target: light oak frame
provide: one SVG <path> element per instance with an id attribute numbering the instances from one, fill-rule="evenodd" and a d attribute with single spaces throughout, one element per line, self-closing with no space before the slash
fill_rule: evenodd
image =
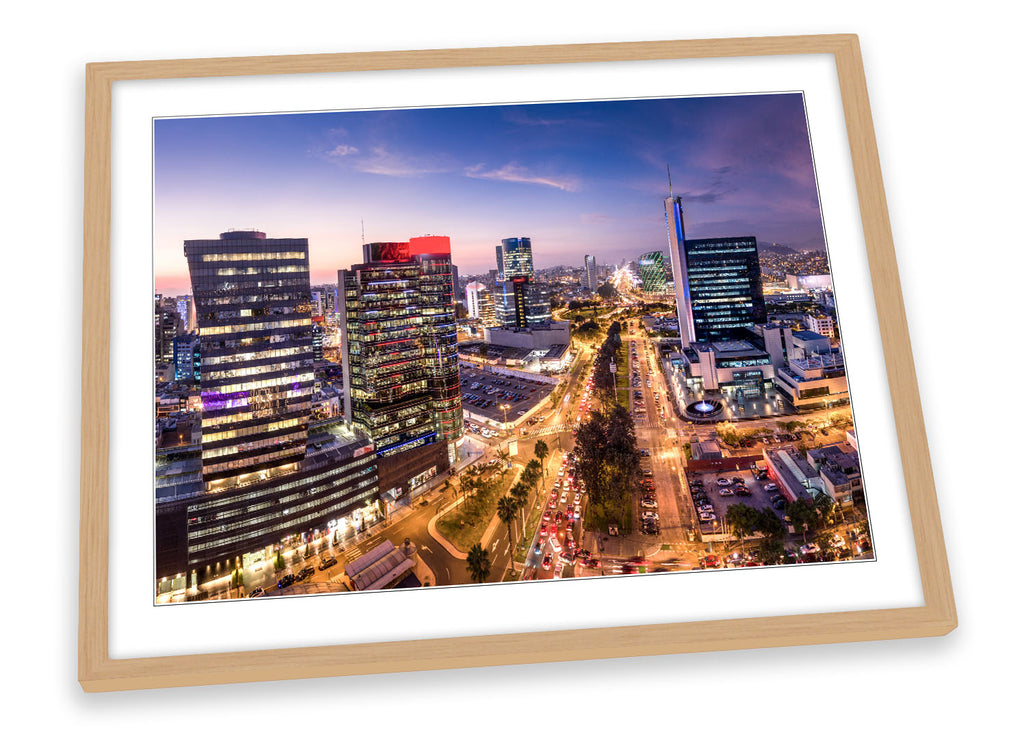
<path id="1" fill-rule="evenodd" d="M 98 63 L 86 67 L 85 172 L 79 640 L 78 675 L 83 689 L 89 692 L 649 655 L 946 635 L 956 627 L 956 614 L 926 437 L 858 41 L 855 35 L 808 36 L 487 48 Z M 161 657 L 112 660 L 108 651 L 109 416 L 111 83 L 125 80 L 667 59 L 782 55 L 833 54 L 836 64 L 875 299 L 886 366 L 925 602 L 922 607 L 746 619 L 651 625 Z"/>

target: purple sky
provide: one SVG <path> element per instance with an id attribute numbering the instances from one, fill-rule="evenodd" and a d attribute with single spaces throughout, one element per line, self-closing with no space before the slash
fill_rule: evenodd
<path id="1" fill-rule="evenodd" d="M 361 261 L 361 219 L 367 241 L 393 241 L 426 234 L 451 236 L 454 262 L 466 276 L 494 268 L 494 246 L 508 236 L 531 236 L 536 266 L 581 265 L 586 252 L 609 264 L 667 246 L 663 200 L 668 194 L 666 164 L 671 165 L 673 190 L 682 195 L 689 238 L 754 235 L 760 242 L 823 249 L 824 240 L 801 94 L 720 97 L 156 120 L 155 125 L 155 263 L 157 292 L 172 295 L 190 290 L 182 241 L 210 238 L 227 229 L 258 228 L 271 237 L 309 237 L 313 284 L 335 280 L 337 270 Z"/>

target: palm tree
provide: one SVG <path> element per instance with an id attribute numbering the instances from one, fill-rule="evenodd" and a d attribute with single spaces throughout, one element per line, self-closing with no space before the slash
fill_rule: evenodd
<path id="1" fill-rule="evenodd" d="M 528 486 L 521 482 L 517 482 L 512 488 L 509 493 L 516 502 L 518 507 L 521 509 L 525 509 L 529 500 L 529 495 L 530 491 Z M 525 520 L 523 525 L 525 530 Z"/>
<path id="2" fill-rule="evenodd" d="M 536 458 L 530 460 L 527 464 L 523 475 L 525 484 L 534 485 L 541 481 L 542 475 L 542 467 L 540 462 Z"/>
<path id="3" fill-rule="evenodd" d="M 513 524 L 519 510 L 519 506 L 515 500 L 511 495 L 506 495 L 499 499 L 497 507 L 497 513 L 500 520 L 505 523 L 507 528 L 511 550 L 514 550 L 518 543 L 515 539 L 513 528 Z"/>
<path id="4" fill-rule="evenodd" d="M 500 472 L 503 477 L 507 472 L 507 467 L 510 455 L 507 449 L 499 448 L 497 451 L 497 455 L 499 462 Z"/>
<path id="5" fill-rule="evenodd" d="M 488 551 L 482 548 L 480 543 L 475 543 L 471 548 L 467 556 L 467 570 L 471 575 L 471 580 L 476 583 L 481 583 L 485 582 L 490 574 L 490 564 Z"/>
<path id="6" fill-rule="evenodd" d="M 534 450 L 534 454 L 541 466 L 544 479 L 546 480 L 546 469 L 543 464 L 546 458 L 550 453 L 550 449 L 543 439 L 538 439 L 535 444 Z"/>

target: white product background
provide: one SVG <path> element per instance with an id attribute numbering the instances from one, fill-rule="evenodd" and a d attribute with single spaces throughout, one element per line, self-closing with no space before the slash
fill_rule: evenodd
<path id="1" fill-rule="evenodd" d="M 746 729 L 765 736 L 813 732 L 832 735 L 1007 734 L 1019 720 L 1018 661 L 1024 645 L 1019 619 L 1019 539 L 988 501 L 1011 503 L 1013 489 L 992 490 L 989 476 L 1003 474 L 1016 449 L 988 441 L 1018 432 L 1017 406 L 968 382 L 961 351 L 1006 345 L 1020 310 L 1019 173 L 1024 167 L 1014 86 L 1019 66 L 1019 25 L 999 2 L 921 5 L 880 0 L 845 3 L 736 0 L 727 4 L 637 0 L 610 12 L 591 0 L 521 0 L 495 16 L 491 4 L 466 1 L 363 3 L 307 2 L 298 9 L 278 2 L 218 3 L 184 0 L 172 6 L 121 1 L 74 4 L 9 4 L 4 17 L 5 114 L 0 117 L 5 282 L 0 296 L 8 330 L 0 369 L 5 385 L 4 461 L 5 605 L 1 610 L 7 666 L 2 675 L 10 731 L 90 735 L 273 734 L 312 726 L 348 734 L 505 734 L 564 729 L 587 735 L 702 734 Z M 87 695 L 76 684 L 82 204 L 84 64 L 96 61 L 851 32 L 860 38 L 960 623 L 946 638 L 872 642 Z M 279 632 L 307 623 L 274 616 L 266 624 Z M 987 448 L 1004 463 L 995 469 L 971 449 Z M 984 308 L 964 302 L 964 294 L 980 294 Z"/>
<path id="2" fill-rule="evenodd" d="M 111 485 L 110 653 L 117 658 L 603 626 L 914 606 L 923 604 L 903 483 L 834 62 L 825 55 L 751 59 L 689 60 L 300 76 L 118 82 L 114 87 L 112 212 Z M 465 587 L 158 607 L 152 606 L 152 518 L 151 495 L 145 492 L 151 479 L 151 259 L 145 247 L 150 235 L 151 119 L 163 116 L 354 108 L 731 93 L 804 90 L 844 342 L 878 560 L 873 562 L 682 575 L 589 579 L 550 584 Z M 304 622 L 303 627 L 267 629 L 270 618 Z"/>

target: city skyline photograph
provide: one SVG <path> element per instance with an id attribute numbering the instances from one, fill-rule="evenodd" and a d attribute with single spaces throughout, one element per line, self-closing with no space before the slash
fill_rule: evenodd
<path id="1" fill-rule="evenodd" d="M 154 119 L 154 570 L 156 604 L 700 571 L 745 567 L 871 562 L 874 554 L 846 365 L 802 93 L 788 93 L 487 106 Z"/>
<path id="2" fill-rule="evenodd" d="M 362 242 L 401 240 L 430 233 L 451 237 L 454 261 L 466 273 L 484 273 L 493 266 L 486 253 L 506 237 L 530 237 L 536 245 L 538 268 L 578 264 L 587 253 L 608 264 L 665 246 L 664 214 L 659 205 L 669 191 L 668 170 L 688 212 L 687 230 L 697 237 L 753 235 L 762 243 L 777 243 L 799 250 L 825 248 L 802 94 L 774 94 L 465 107 L 158 119 L 154 121 L 154 211 L 156 292 L 182 295 L 190 289 L 180 243 L 230 229 L 257 228 L 276 238 L 309 238 L 312 282 L 332 281 L 337 269 L 357 261 Z"/>

